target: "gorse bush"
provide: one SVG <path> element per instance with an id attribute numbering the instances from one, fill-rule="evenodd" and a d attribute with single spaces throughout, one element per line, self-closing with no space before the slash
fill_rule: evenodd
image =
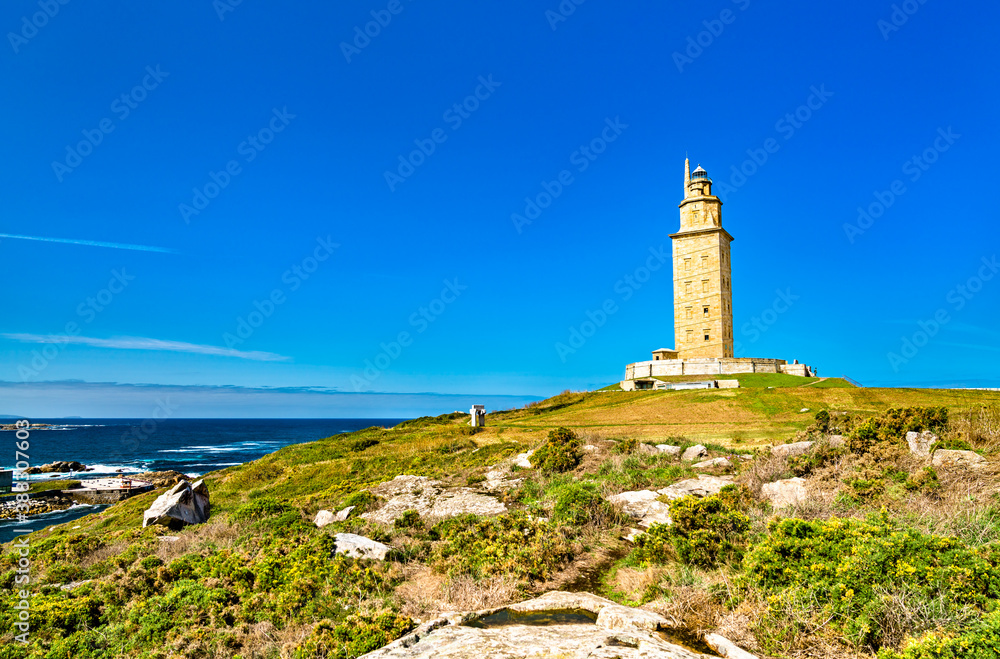
<path id="1" fill-rule="evenodd" d="M 255 521 L 268 517 L 281 515 L 295 510 L 293 506 L 272 497 L 262 497 L 242 505 L 230 514 L 230 519 L 235 522 Z"/>
<path id="2" fill-rule="evenodd" d="M 956 538 L 924 534 L 912 529 L 894 527 L 884 514 L 866 521 L 834 518 L 823 521 L 786 519 L 771 523 L 766 538 L 750 550 L 745 557 L 743 583 L 773 594 L 769 601 L 775 616 L 787 597 L 798 597 L 816 606 L 810 613 L 817 625 L 825 621 L 856 646 L 877 648 L 885 644 L 885 628 L 881 623 L 891 602 L 881 595 L 886 591 L 904 588 L 916 599 L 927 602 L 943 600 L 954 606 L 991 610 L 1000 598 L 1000 552 L 995 547 L 971 548 Z"/>
<path id="3" fill-rule="evenodd" d="M 670 502 L 670 513 L 673 524 L 667 525 L 654 524 L 647 533 L 637 537 L 632 556 L 642 564 L 662 564 L 674 556 L 681 562 L 702 567 L 714 567 L 724 562 L 737 561 L 742 557 L 750 524 L 749 519 L 743 511 L 749 499 L 749 494 L 745 487 L 732 485 L 726 487 L 717 495 L 698 499 L 692 495 Z"/>
<path id="4" fill-rule="evenodd" d="M 959 633 L 952 633 L 937 631 L 931 631 L 916 639 L 911 639 L 905 643 L 900 651 L 895 651 L 889 648 L 880 649 L 877 659 L 995 659 L 1000 653 L 1000 610 L 996 610 L 977 620 L 969 621 Z"/>
<path id="5" fill-rule="evenodd" d="M 352 659 L 382 647 L 404 635 L 414 627 L 413 620 L 390 611 L 384 611 L 374 615 L 359 615 L 351 616 L 339 624 L 331 620 L 324 620 L 318 623 L 308 637 L 297 646 L 293 654 L 293 659 Z"/>
<path id="6" fill-rule="evenodd" d="M 860 424 L 848 435 L 847 444 L 852 451 L 860 453 L 869 451 L 878 444 L 887 442 L 892 443 L 900 443 L 904 441 L 906 432 L 928 430 L 940 432 L 946 428 L 948 421 L 948 410 L 943 407 L 892 408 L 880 415 L 871 417 Z"/>
<path id="7" fill-rule="evenodd" d="M 546 442 L 543 446 L 535 451 L 531 458 L 531 464 L 542 471 L 547 472 L 564 472 L 574 468 L 579 464 L 582 458 L 582 453 L 579 440 L 574 432 L 566 428 L 560 427 L 549 432 Z"/>
<path id="8" fill-rule="evenodd" d="M 523 512 L 515 512 L 505 515 L 481 519 L 473 515 L 461 516 L 438 524 L 432 530 L 431 536 L 442 540 L 431 553 L 430 564 L 439 571 L 451 575 L 468 575 L 478 578 L 502 575 L 511 575 L 532 580 L 549 578 L 561 564 L 573 557 L 573 547 L 564 535 L 551 523 L 531 518 Z"/>

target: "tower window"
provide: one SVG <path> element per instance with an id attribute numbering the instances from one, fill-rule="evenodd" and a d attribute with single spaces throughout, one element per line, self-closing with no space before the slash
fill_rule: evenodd
<path id="1" fill-rule="evenodd" d="M 709 314 L 709 308 L 710 307 L 707 306 L 703 307 L 703 314 L 704 316 L 708 316 Z"/>
<path id="2" fill-rule="evenodd" d="M 708 266 L 708 257 L 704 255 L 702 256 L 701 257 L 701 264 L 703 269 L 707 268 Z"/>
<path id="3" fill-rule="evenodd" d="M 685 282 L 685 293 L 689 295 L 692 291 L 692 282 L 688 281 L 689 282 Z"/>
<path id="4" fill-rule="evenodd" d="M 693 340 L 693 331 L 691 330 L 687 330 L 686 335 L 686 343 L 691 343 Z"/>
<path id="5" fill-rule="evenodd" d="M 691 259 L 689 258 L 685 258 L 684 261 L 684 267 L 685 271 L 690 271 L 691 267 Z"/>
<path id="6" fill-rule="evenodd" d="M 691 319 L 692 317 L 692 308 L 687 306 L 686 311 L 686 319 Z"/>
<path id="7" fill-rule="evenodd" d="M 708 291 L 709 293 L 709 280 L 702 280 L 702 291 L 707 293 Z"/>
<path id="8" fill-rule="evenodd" d="M 710 335 L 708 332 L 708 330 L 705 330 L 704 339 L 705 341 L 709 341 L 710 339 Z"/>

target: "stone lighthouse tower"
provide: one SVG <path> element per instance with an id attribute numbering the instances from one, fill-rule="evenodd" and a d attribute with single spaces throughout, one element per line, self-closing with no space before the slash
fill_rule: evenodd
<path id="1" fill-rule="evenodd" d="M 680 230 L 670 235 L 673 249 L 675 345 L 679 359 L 702 358 L 733 358 L 733 322 L 731 284 L 730 245 L 734 238 L 721 226 L 721 200 L 712 194 L 712 182 L 707 173 L 700 165 L 691 173 L 689 161 L 685 160 L 684 197 L 680 204 Z"/>

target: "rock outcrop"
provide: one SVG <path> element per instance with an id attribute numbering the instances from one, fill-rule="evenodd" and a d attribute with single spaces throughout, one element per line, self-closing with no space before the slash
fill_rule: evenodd
<path id="1" fill-rule="evenodd" d="M 660 495 L 656 491 L 644 490 L 625 492 L 607 497 L 607 501 L 612 504 L 620 506 L 623 512 L 637 521 L 638 525 L 644 528 L 649 528 L 653 523 L 668 524 L 673 523 L 669 514 L 669 505 L 657 500 Z"/>
<path id="2" fill-rule="evenodd" d="M 665 444 L 657 444 L 656 447 L 660 453 L 663 453 L 674 456 L 677 456 L 681 454 L 681 447 L 673 445 Z"/>
<path id="3" fill-rule="evenodd" d="M 334 536 L 336 545 L 335 553 L 340 554 L 342 553 L 355 558 L 364 558 L 376 560 L 385 560 L 387 554 L 391 551 L 391 547 L 375 541 L 363 536 L 345 533 L 339 533 Z"/>
<path id="4" fill-rule="evenodd" d="M 802 441 L 793 443 L 777 445 L 771 448 L 771 453 L 776 456 L 783 457 L 790 457 L 804 454 L 811 450 L 815 442 L 811 441 Z"/>
<path id="5" fill-rule="evenodd" d="M 54 461 L 54 462 L 26 469 L 25 473 L 30 474 L 53 473 L 62 473 L 88 471 L 87 466 L 77 461 Z"/>
<path id="6" fill-rule="evenodd" d="M 974 451 L 966 450 L 955 450 L 939 449 L 933 452 L 932 462 L 934 466 L 955 466 L 976 467 L 986 464 L 986 459 Z"/>
<path id="7" fill-rule="evenodd" d="M 695 478 L 683 480 L 657 491 L 657 494 L 665 496 L 669 499 L 676 499 L 690 495 L 698 497 L 704 497 L 718 494 L 724 486 L 734 484 L 734 477 L 730 475 L 716 476 L 700 475 Z"/>
<path id="8" fill-rule="evenodd" d="M 703 461 L 692 465 L 695 468 L 701 469 L 708 468 L 726 468 L 731 466 L 731 462 L 725 457 L 721 457 Z"/>
<path id="9" fill-rule="evenodd" d="M 144 513 L 143 518 L 143 526 L 157 525 L 170 526 L 189 524 L 199 524 L 207 521 L 210 513 L 210 503 L 208 489 L 203 480 L 198 480 L 193 485 L 185 481 L 181 481 L 168 491 L 158 497 Z"/>
<path id="10" fill-rule="evenodd" d="M 926 430 L 920 433 L 913 431 L 907 432 L 905 437 L 911 454 L 921 457 L 929 457 L 931 452 L 931 446 L 940 440 L 934 433 Z"/>
<path id="11" fill-rule="evenodd" d="M 675 626 L 673 621 L 648 611 L 618 605 L 611 601 L 586 593 L 550 592 L 536 599 L 507 607 L 463 614 L 453 614 L 422 624 L 417 630 L 379 650 L 363 655 L 361 659 L 413 659 L 431 657 L 446 659 L 510 659 L 528 657 L 586 657 L 594 659 L 708 659 L 708 656 L 669 642 L 659 635 L 657 631 Z M 516 615 L 555 613 L 578 611 L 587 612 L 593 621 L 547 624 L 518 624 Z M 492 626 L 482 622 L 486 617 L 501 612 L 513 613 L 507 624 Z"/>
<path id="12" fill-rule="evenodd" d="M 778 509 L 797 505 L 805 501 L 807 497 L 807 492 L 804 479 L 797 477 L 768 483 L 763 485 L 761 491 L 763 496 L 768 499 L 774 509 Z"/>
<path id="13" fill-rule="evenodd" d="M 423 518 L 434 520 L 449 518 L 468 513 L 484 516 L 501 514 L 507 511 L 506 506 L 495 498 L 478 492 L 471 488 L 444 488 L 442 482 L 424 477 L 401 475 L 390 481 L 379 485 L 371 489 L 371 493 L 387 501 L 378 509 L 361 515 L 363 519 L 389 525 L 409 510 L 414 510 Z"/>
<path id="14" fill-rule="evenodd" d="M 355 506 L 349 506 L 335 513 L 328 510 L 322 510 L 318 511 L 314 519 L 314 523 L 318 528 L 322 528 L 332 523 L 347 520 L 350 514 L 355 508 Z"/>
<path id="15" fill-rule="evenodd" d="M 156 488 L 171 487 L 182 481 L 191 480 L 185 474 L 171 470 L 166 471 L 154 472 L 145 472 L 129 476 L 130 479 L 145 481 L 151 483 Z"/>
<path id="16" fill-rule="evenodd" d="M 708 453 L 707 448 L 702 445 L 696 445 L 686 448 L 681 457 L 684 461 L 693 461 L 702 458 L 707 457 Z"/>

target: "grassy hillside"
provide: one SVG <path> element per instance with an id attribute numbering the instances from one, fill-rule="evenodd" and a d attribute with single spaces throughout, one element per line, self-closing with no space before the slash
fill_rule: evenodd
<path id="1" fill-rule="evenodd" d="M 160 492 L 141 495 L 70 524 L 45 529 L 30 536 L 33 589 L 31 645 L 14 644 L 16 555 L 7 550 L 0 560 L 0 659 L 76 657 L 352 657 L 402 634 L 413 622 L 443 610 L 482 608 L 558 588 L 591 590 L 630 604 L 644 604 L 679 618 L 693 633 L 721 629 L 759 651 L 782 656 L 871 656 L 878 647 L 898 648 L 904 638 L 938 626 L 948 634 L 966 624 L 992 624 L 981 614 L 1000 602 L 1000 583 L 969 581 L 961 598 L 942 591 L 867 591 L 866 597 L 910 598 L 918 607 L 945 602 L 948 614 L 891 622 L 867 612 L 874 625 L 896 625 L 897 632 L 850 630 L 834 621 L 821 628 L 808 601 L 830 599 L 832 591 L 801 590 L 801 600 L 770 600 L 771 594 L 791 592 L 779 580 L 749 582 L 740 562 L 744 552 L 764 570 L 772 543 L 793 543 L 770 524 L 792 513 L 805 520 L 858 519 L 886 509 L 883 517 L 847 534 L 854 538 L 883 537 L 910 528 L 913 548 L 951 543 L 952 568 L 931 566 L 920 552 L 922 569 L 967 570 L 1000 569 L 1000 550 L 991 549 L 1000 532 L 994 461 L 1000 434 L 994 423 L 1000 392 L 774 385 L 765 377 L 736 390 L 565 393 L 521 409 L 490 413 L 484 431 L 471 433 L 464 413 L 417 419 L 389 429 L 373 428 L 285 448 L 256 461 L 206 475 L 213 508 L 210 522 L 176 531 L 141 528 L 142 513 Z M 642 443 L 707 444 L 714 455 L 751 452 L 765 444 L 791 441 L 807 430 L 817 436 L 816 412 L 849 413 L 859 420 L 897 407 L 946 407 L 951 420 L 942 437 L 980 450 L 991 462 L 974 476 L 942 471 L 931 478 L 893 439 L 879 449 L 819 453 L 808 460 L 774 460 L 763 450 L 755 460 L 723 468 L 748 488 L 707 518 L 724 520 L 745 544 L 702 561 L 667 534 L 637 548 L 622 539 L 633 523 L 603 499 L 627 490 L 662 488 L 698 472 L 688 462 L 639 450 Z M 501 517 L 438 523 L 411 518 L 388 527 L 354 517 L 319 530 L 310 521 L 318 510 L 357 505 L 356 514 L 379 504 L 367 490 L 400 474 L 434 477 L 453 487 L 480 488 L 490 467 L 541 444 L 560 426 L 574 431 L 579 462 L 565 474 L 513 468 L 520 483 L 499 495 L 511 512 Z M 812 506 L 777 515 L 760 498 L 762 484 L 796 474 L 808 476 L 817 489 Z M 354 532 L 392 545 L 395 554 L 385 564 L 333 556 L 333 533 Z M 850 608 L 837 608 L 835 616 L 858 617 Z M 934 534 L 962 536 L 958 541 L 937 541 Z M 854 551 L 847 540 L 832 555 Z"/>

